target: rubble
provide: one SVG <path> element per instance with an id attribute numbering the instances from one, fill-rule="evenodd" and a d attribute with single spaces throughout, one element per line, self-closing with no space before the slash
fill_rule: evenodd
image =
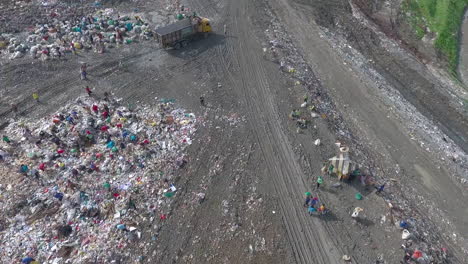
<path id="1" fill-rule="evenodd" d="M 157 229 L 141 229 L 144 225 L 158 226 L 160 221 L 170 217 L 170 207 L 180 189 L 173 184 L 172 177 L 185 159 L 184 150 L 191 142 L 197 120 L 195 115 L 178 108 L 171 102 L 160 103 L 154 107 L 141 106 L 131 111 L 117 100 L 102 101 L 89 97 L 82 97 L 65 106 L 53 116 L 38 120 L 20 120 L 9 125 L 4 132 L 10 139 L 1 143 L 0 147 L 5 167 L 0 173 L 0 207 L 5 214 L 0 215 L 2 248 L 0 258 L 6 263 L 17 263 L 28 256 L 42 263 L 84 263 L 88 261 L 109 262 L 115 259 L 115 249 L 119 249 L 119 254 L 135 259 L 137 252 L 130 250 L 132 246 L 143 247 L 138 242 L 142 236 L 157 237 Z M 204 194 L 200 194 L 200 203 L 204 198 Z"/>

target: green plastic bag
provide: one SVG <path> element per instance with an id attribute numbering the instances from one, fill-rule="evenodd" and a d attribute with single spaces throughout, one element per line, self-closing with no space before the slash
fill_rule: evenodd
<path id="1" fill-rule="evenodd" d="M 164 193 L 164 196 L 168 198 L 170 198 L 174 196 L 174 193 L 172 192 L 168 192 Z"/>
<path id="2" fill-rule="evenodd" d="M 126 31 L 131 31 L 133 28 L 133 24 L 131 23 L 127 23 L 125 26 L 125 28 L 128 30 Z"/>
<path id="3" fill-rule="evenodd" d="M 356 192 L 355 197 L 357 200 L 362 200 L 363 198 L 362 194 L 358 193 L 357 194 Z"/>

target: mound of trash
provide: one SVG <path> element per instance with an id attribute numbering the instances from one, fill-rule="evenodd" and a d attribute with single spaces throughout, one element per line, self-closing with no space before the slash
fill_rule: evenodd
<path id="1" fill-rule="evenodd" d="M 191 144 L 197 121 L 195 115 L 176 108 L 172 100 L 162 100 L 156 106 L 127 107 L 115 99 L 100 100 L 90 97 L 82 97 L 65 106 L 52 116 L 34 121 L 21 120 L 12 123 L 4 130 L 0 147 L 0 206 L 2 213 L 0 217 L 0 238 L 2 242 L 0 257 L 2 263 L 35 263 L 106 263 L 112 260 L 116 251 L 128 256 L 132 255 L 131 246 L 143 240 L 154 240 L 157 234 L 150 232 L 141 224 L 155 226 L 166 219 L 171 204 L 177 196 L 177 189 L 172 182 L 174 173 L 187 163 L 183 150 Z"/>
<path id="2" fill-rule="evenodd" d="M 58 9 L 54 9 L 50 10 L 49 22 L 45 24 L 38 24 L 30 28 L 28 35 L 20 34 L 0 34 L 0 50 L 4 50 L 2 53 L 7 55 L 11 59 L 21 58 L 29 53 L 32 58 L 40 58 L 44 60 L 52 58 L 59 58 L 68 53 L 74 53 L 80 50 L 93 50 L 98 53 L 102 53 L 107 49 L 112 48 L 120 44 L 129 44 L 141 40 L 148 40 L 154 35 L 149 25 L 139 16 L 122 16 L 115 14 L 113 9 L 98 9 L 96 13 L 84 16 L 79 19 L 73 17 L 67 13 L 61 14 Z"/>

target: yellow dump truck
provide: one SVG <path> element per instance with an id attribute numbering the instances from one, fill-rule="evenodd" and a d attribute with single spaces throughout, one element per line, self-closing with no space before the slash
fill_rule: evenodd
<path id="1" fill-rule="evenodd" d="M 200 35 L 205 35 L 212 31 L 209 19 L 193 15 L 194 16 L 189 16 L 181 20 L 163 27 L 157 28 L 155 32 L 156 34 L 156 39 L 162 48 L 167 48 L 171 47 L 177 49 L 187 46 L 190 41 L 196 37 Z"/>

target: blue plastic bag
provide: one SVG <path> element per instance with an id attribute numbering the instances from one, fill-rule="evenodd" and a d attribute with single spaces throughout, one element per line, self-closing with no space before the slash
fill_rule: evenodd
<path id="1" fill-rule="evenodd" d="M 107 148 L 113 148 L 115 146 L 115 142 L 113 141 L 111 141 L 107 143 Z"/>
<path id="2" fill-rule="evenodd" d="M 59 193 L 54 194 L 55 199 L 56 197 L 59 201 L 63 201 L 62 200 L 64 196 L 64 194 L 62 193 L 57 192 Z"/>

